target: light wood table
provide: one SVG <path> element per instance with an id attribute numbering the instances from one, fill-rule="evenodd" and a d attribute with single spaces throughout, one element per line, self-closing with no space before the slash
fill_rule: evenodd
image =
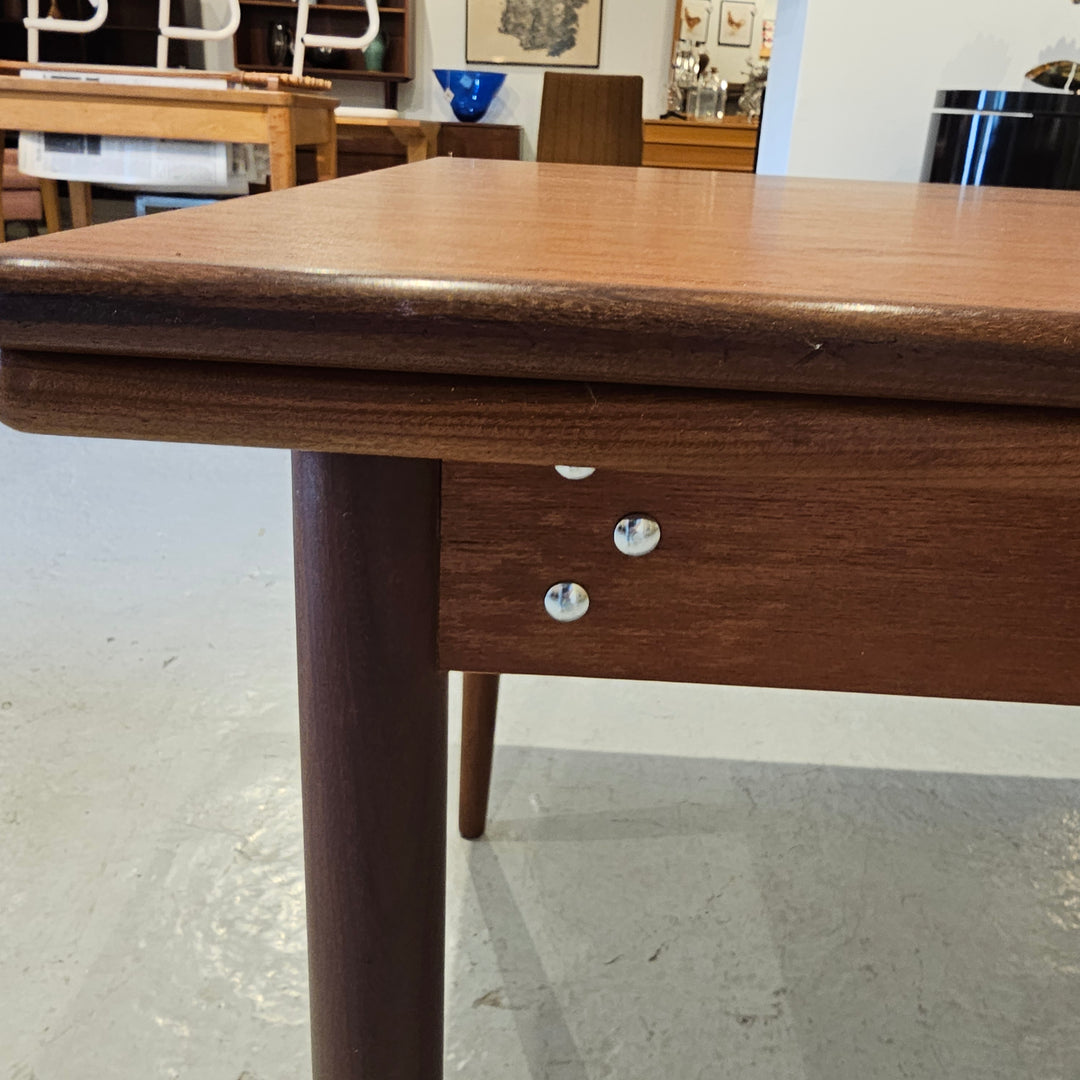
<path id="1" fill-rule="evenodd" d="M 6 130 L 267 144 L 270 151 L 270 180 L 273 190 L 296 185 L 296 146 L 315 146 L 317 175 L 320 180 L 337 176 L 337 147 L 334 114 L 338 101 L 324 94 L 240 88 L 217 90 L 123 85 L 23 78 L 0 74 L 0 142 Z M 72 223 L 80 227 L 91 223 L 90 183 L 70 182 Z"/>
<path id="2" fill-rule="evenodd" d="M 405 148 L 407 164 L 422 161 L 436 156 L 441 122 L 402 118 L 337 115 L 338 138 L 345 138 L 363 133 L 365 129 L 380 129 L 389 130 Z"/>
<path id="3" fill-rule="evenodd" d="M 443 158 L 339 181 L 9 244 L 0 258 L 0 419 L 23 431 L 293 448 L 301 741 L 315 1080 L 436 1080 L 441 1076 L 446 762 L 445 670 L 522 671 L 1064 703 L 1080 703 L 1076 547 L 1080 515 L 1080 294 L 1061 268 L 1060 237 L 1080 231 L 1076 193 L 824 181 Z M 661 545 L 644 558 L 625 558 L 611 542 L 615 523 L 629 513 L 649 513 L 662 525 Z M 561 624 L 545 614 L 545 592 L 560 581 L 582 584 L 592 601 L 583 619 Z M 563 480 L 553 463 L 595 466 L 586 480 Z"/>
<path id="4" fill-rule="evenodd" d="M 652 119 L 643 121 L 643 165 L 675 168 L 754 172 L 759 129 L 758 120 L 750 121 L 740 116 L 730 116 L 717 123 L 671 119 Z"/>

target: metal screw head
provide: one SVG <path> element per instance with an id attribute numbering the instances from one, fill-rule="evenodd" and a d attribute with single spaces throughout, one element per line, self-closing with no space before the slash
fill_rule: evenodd
<path id="1" fill-rule="evenodd" d="M 628 515 L 620 520 L 615 527 L 613 537 L 616 548 L 623 554 L 634 557 L 642 556 L 654 551 L 661 539 L 660 525 L 654 519 L 641 515 Z"/>
<path id="2" fill-rule="evenodd" d="M 566 479 L 575 480 L 584 479 L 592 475 L 595 471 L 594 467 L 575 466 L 565 465 L 556 465 L 555 469 L 559 475 Z"/>
<path id="3" fill-rule="evenodd" d="M 550 587 L 544 598 L 544 607 L 548 614 L 557 621 L 565 623 L 576 621 L 585 615 L 589 607 L 589 596 L 583 586 L 573 582 L 561 582 Z"/>

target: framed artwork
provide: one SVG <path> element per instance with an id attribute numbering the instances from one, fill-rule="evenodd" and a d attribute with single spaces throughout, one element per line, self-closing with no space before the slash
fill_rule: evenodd
<path id="1" fill-rule="evenodd" d="M 678 0 L 676 7 L 676 22 L 674 40 L 685 39 L 696 45 L 703 45 L 710 40 L 711 19 L 713 4 L 710 0 Z"/>
<path id="2" fill-rule="evenodd" d="M 745 0 L 721 0 L 719 11 L 719 25 L 718 44 L 724 46 L 749 47 L 752 41 L 756 4 Z"/>
<path id="3" fill-rule="evenodd" d="M 603 0 L 466 0 L 466 62 L 471 63 L 518 64 L 546 67 L 599 67 Z"/>

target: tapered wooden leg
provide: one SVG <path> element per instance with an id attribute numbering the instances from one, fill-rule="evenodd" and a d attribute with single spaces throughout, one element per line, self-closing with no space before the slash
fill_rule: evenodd
<path id="1" fill-rule="evenodd" d="M 270 162 L 270 185 L 272 190 L 279 190 L 296 186 L 296 144 L 294 134 L 294 117 L 293 110 L 286 106 L 267 109 L 267 125 Z"/>
<path id="2" fill-rule="evenodd" d="M 476 839 L 484 833 L 486 823 L 494 743 L 499 681 L 500 675 L 465 672 L 463 676 L 463 697 L 460 782 L 459 793 L 459 831 L 463 838 Z"/>
<path id="3" fill-rule="evenodd" d="M 60 231 L 60 207 L 57 181 L 53 179 L 41 179 L 40 186 L 44 215 L 47 233 L 54 233 Z"/>
<path id="4" fill-rule="evenodd" d="M 442 1052 L 446 794 L 446 678 L 436 667 L 439 462 L 297 451 L 293 463 L 301 750 L 314 1080 L 440 1080 Z"/>
<path id="5" fill-rule="evenodd" d="M 87 182 L 68 181 L 70 208 L 73 228 L 87 227 L 93 223 L 91 185 Z"/>
<path id="6" fill-rule="evenodd" d="M 326 142 L 316 145 L 315 149 L 316 155 L 316 177 L 318 181 L 328 180 L 337 178 L 338 172 L 338 151 L 336 133 L 332 133 L 330 138 Z"/>

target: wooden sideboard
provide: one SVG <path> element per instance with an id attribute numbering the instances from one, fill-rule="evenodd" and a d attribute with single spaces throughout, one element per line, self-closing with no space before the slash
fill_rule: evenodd
<path id="1" fill-rule="evenodd" d="M 523 129 L 519 126 L 481 123 L 461 123 L 448 121 L 440 123 L 437 156 L 510 160 L 519 160 Z M 338 176 L 346 176 L 402 164 L 406 162 L 406 151 L 400 140 L 387 128 L 374 127 L 366 129 L 338 126 Z M 300 183 L 315 180 L 315 159 L 313 153 L 300 150 L 298 172 Z"/>
<path id="2" fill-rule="evenodd" d="M 661 119 L 643 120 L 643 165 L 675 168 L 754 172 L 759 128 L 758 122 L 728 115 L 722 123 Z"/>

